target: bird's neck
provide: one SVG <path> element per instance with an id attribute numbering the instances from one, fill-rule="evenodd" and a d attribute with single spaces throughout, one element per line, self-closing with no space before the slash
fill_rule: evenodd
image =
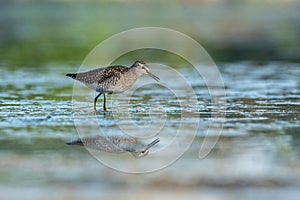
<path id="1" fill-rule="evenodd" d="M 129 71 L 128 70 L 129 73 L 137 78 L 141 76 L 142 75 L 143 75 L 140 70 L 139 71 L 137 67 L 131 67 Z"/>

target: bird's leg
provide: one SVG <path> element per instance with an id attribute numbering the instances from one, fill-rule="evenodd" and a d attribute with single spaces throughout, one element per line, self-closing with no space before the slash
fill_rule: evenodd
<path id="1" fill-rule="evenodd" d="M 96 104 L 97 100 L 101 95 L 103 93 L 100 93 L 95 97 L 94 102 L 94 110 L 96 110 Z"/>
<path id="2" fill-rule="evenodd" d="M 106 97 L 105 93 L 103 93 L 104 97 L 103 108 L 104 111 L 106 111 Z"/>

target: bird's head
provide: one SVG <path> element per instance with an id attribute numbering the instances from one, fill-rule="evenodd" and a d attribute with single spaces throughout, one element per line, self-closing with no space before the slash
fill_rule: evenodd
<path id="1" fill-rule="evenodd" d="M 149 150 L 147 149 L 148 150 L 143 150 L 139 151 L 131 152 L 134 157 L 136 158 L 140 158 L 144 157 L 149 154 Z"/>
<path id="2" fill-rule="evenodd" d="M 132 154 L 135 158 L 140 158 L 144 157 L 149 154 L 149 149 L 160 141 L 160 140 L 161 139 L 157 138 L 145 147 L 139 150 L 138 150 L 131 152 Z"/>
<path id="3" fill-rule="evenodd" d="M 150 72 L 150 70 L 148 66 L 144 61 L 139 61 L 139 60 L 135 62 L 132 66 L 132 68 L 135 68 L 136 72 L 141 75 L 145 75 L 144 74 L 148 75 L 154 79 L 154 80 L 159 81 L 160 79 L 156 76 Z"/>

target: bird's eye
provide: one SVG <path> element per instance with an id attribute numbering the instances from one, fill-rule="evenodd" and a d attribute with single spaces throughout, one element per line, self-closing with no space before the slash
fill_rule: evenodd
<path id="1" fill-rule="evenodd" d="M 146 151 L 141 151 L 142 154 L 146 153 L 144 152 Z"/>

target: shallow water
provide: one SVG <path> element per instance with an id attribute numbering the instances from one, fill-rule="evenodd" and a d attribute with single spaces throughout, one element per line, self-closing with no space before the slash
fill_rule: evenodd
<path id="1" fill-rule="evenodd" d="M 95 114 L 91 110 L 94 92 L 87 89 L 89 95 L 80 112 L 82 116 L 82 124 L 94 123 L 88 116 L 93 117 L 107 134 L 116 134 L 121 126 L 128 127 L 132 122 L 142 127 L 146 127 L 152 123 L 164 124 L 163 129 L 155 136 L 161 139 L 158 148 L 153 150 L 153 156 L 145 157 L 144 161 L 136 161 L 128 154 L 112 155 L 104 152 L 99 155 L 116 165 L 126 165 L 131 169 L 138 169 L 161 163 L 168 159 L 171 151 L 176 149 L 176 145 L 170 145 L 169 140 L 175 136 L 180 123 L 199 121 L 194 142 L 183 155 L 173 164 L 155 172 L 137 176 L 123 173 L 113 170 L 92 157 L 83 147 L 69 146 L 64 143 L 78 137 L 74 122 L 76 115 L 72 100 L 73 81 L 63 74 L 78 70 L 72 66 L 62 66 L 58 65 L 50 67 L 12 69 L 5 64 L 1 67 L 0 82 L 1 105 L 0 110 L 0 167 L 0 192 L 11 196 L 12 188 L 18 187 L 25 193 L 41 197 L 42 193 L 54 190 L 60 195 L 83 197 L 98 195 L 102 197 L 117 197 L 112 191 L 135 191 L 140 196 L 156 191 L 162 195 L 168 195 L 172 187 L 178 188 L 182 195 L 199 196 L 205 198 L 221 197 L 237 199 L 242 196 L 250 199 L 252 192 L 256 192 L 267 198 L 287 196 L 291 199 L 299 197 L 300 173 L 300 100 L 300 64 L 273 62 L 263 65 L 259 65 L 248 62 L 219 64 L 219 68 L 226 88 L 225 121 L 220 138 L 212 151 L 208 156 L 200 160 L 198 154 L 209 126 L 214 109 L 218 109 L 212 104 L 205 82 L 194 75 L 193 70 L 183 66 L 177 70 L 189 79 L 198 99 L 198 107 L 190 107 L 186 110 L 187 114 L 183 119 L 180 101 L 188 101 L 188 98 L 176 99 L 169 90 L 156 84 L 151 84 L 138 89 L 131 98 L 129 103 L 118 101 L 112 97 L 108 99 L 108 108 L 111 112 L 102 113 L 102 98 L 97 101 L 98 110 Z M 183 130 L 184 137 L 193 137 L 194 126 Z M 170 150 L 165 154 L 154 153 L 165 146 Z M 209 138 L 215 138 L 214 132 L 210 132 Z M 149 80 L 148 77 L 142 77 L 140 81 Z M 155 110 L 155 105 L 164 105 Z M 131 195 L 125 192 L 125 197 Z M 190 190 L 196 188 L 195 192 Z"/>

